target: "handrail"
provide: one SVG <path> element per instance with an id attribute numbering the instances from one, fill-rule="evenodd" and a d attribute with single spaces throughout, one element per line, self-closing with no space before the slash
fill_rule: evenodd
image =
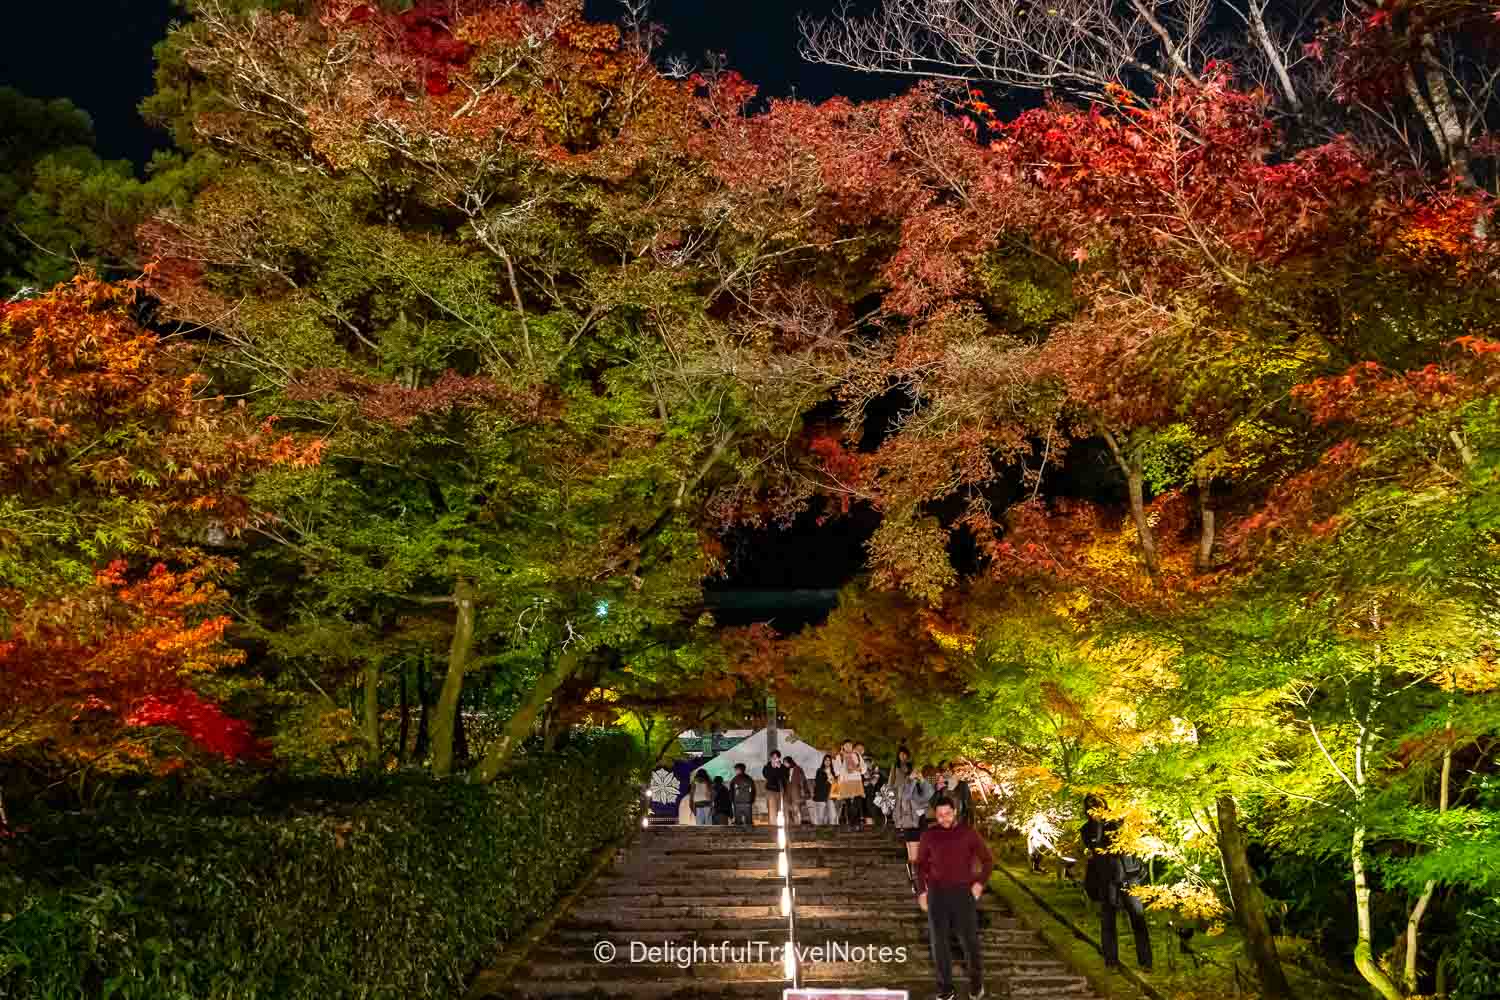
<path id="1" fill-rule="evenodd" d="M 777 813 L 774 820 L 777 832 L 778 860 L 778 872 L 784 880 L 781 899 L 781 908 L 788 921 L 788 940 L 783 956 L 783 970 L 793 989 L 800 988 L 800 965 L 796 945 L 796 895 L 793 883 L 793 867 L 791 863 L 791 839 L 785 813 L 785 808 L 783 803 Z"/>

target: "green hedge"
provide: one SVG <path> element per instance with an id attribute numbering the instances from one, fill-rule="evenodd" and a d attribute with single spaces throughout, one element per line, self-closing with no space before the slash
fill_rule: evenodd
<path id="1" fill-rule="evenodd" d="M 489 788 L 408 778 L 278 785 L 251 801 L 145 803 L 106 815 L 44 818 L 12 848 L 12 865 L 0 868 L 0 997 L 32 1000 L 75 998 L 229 999 L 457 997 L 475 966 L 544 912 L 581 876 L 597 849 L 627 832 L 638 815 L 639 786 L 621 747 L 597 743 L 581 752 L 530 761 Z"/>

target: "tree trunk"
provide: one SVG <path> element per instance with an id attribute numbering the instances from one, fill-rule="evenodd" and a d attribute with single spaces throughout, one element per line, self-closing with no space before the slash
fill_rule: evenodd
<path id="1" fill-rule="evenodd" d="M 1243 833 L 1239 825 L 1236 804 L 1232 796 L 1226 793 L 1218 797 L 1217 806 L 1220 846 L 1236 905 L 1236 917 L 1245 935 L 1247 948 L 1260 980 L 1263 1000 L 1292 1000 L 1293 994 L 1279 961 L 1261 893 L 1250 865 Z"/>
<path id="2" fill-rule="evenodd" d="M 398 763 L 403 765 L 407 763 L 408 757 L 408 743 L 410 732 L 410 710 L 406 666 L 403 662 L 399 675 L 399 698 L 400 718 L 398 744 Z"/>
<path id="3" fill-rule="evenodd" d="M 381 758 L 379 706 L 379 690 L 380 672 L 378 663 L 367 663 L 364 669 L 362 728 L 362 735 L 366 745 L 366 766 L 372 770 L 379 770 Z"/>
<path id="4" fill-rule="evenodd" d="M 450 775 L 454 762 L 454 741 L 459 704 L 465 674 L 471 655 L 475 626 L 475 602 L 472 584 L 467 579 L 460 579 L 455 585 L 453 597 L 456 608 L 454 632 L 450 647 L 447 669 L 432 722 L 433 759 L 432 772 L 435 777 L 444 778 Z"/>
<path id="5" fill-rule="evenodd" d="M 494 781 L 514 752 L 515 748 L 529 736 L 537 717 L 554 693 L 580 665 L 582 657 L 576 653 L 569 652 L 560 655 L 551 670 L 543 674 L 507 724 L 501 736 L 490 746 L 483 760 L 470 772 L 470 781 L 486 784 Z"/>
<path id="6" fill-rule="evenodd" d="M 1371 892 L 1368 883 L 1363 855 L 1365 828 L 1362 822 L 1355 826 L 1351 842 L 1351 862 L 1354 879 L 1358 933 L 1355 954 L 1355 963 L 1363 978 L 1386 1000 L 1402 1000 L 1402 992 L 1375 960 L 1372 943 Z"/>
<path id="7" fill-rule="evenodd" d="M 1404 968 L 1404 981 L 1409 993 L 1417 993 L 1419 928 L 1422 919 L 1435 891 L 1435 880 L 1428 880 L 1408 919 Z M 1452 755 L 1452 723 L 1450 718 L 1445 731 L 1448 742 L 1443 751 L 1439 795 L 1439 816 L 1443 815 L 1448 810 Z"/>
<path id="8" fill-rule="evenodd" d="M 1198 486 L 1201 522 L 1201 531 L 1198 551 L 1196 558 L 1196 570 L 1200 573 L 1207 573 L 1212 567 L 1215 537 L 1216 514 L 1211 505 L 1210 483 L 1206 481 L 1200 481 Z"/>
<path id="9" fill-rule="evenodd" d="M 415 678 L 419 710 L 417 730 L 413 752 L 413 758 L 420 763 L 428 753 L 430 746 L 429 714 L 430 704 L 429 682 L 425 654 L 418 662 Z"/>
<path id="10" fill-rule="evenodd" d="M 1159 559 L 1154 533 L 1145 509 L 1143 472 L 1138 466 L 1128 460 L 1111 432 L 1101 429 L 1102 434 L 1118 466 L 1126 478 L 1129 495 L 1131 514 L 1136 527 L 1142 551 L 1142 558 L 1148 573 L 1154 581 L 1159 575 Z"/>

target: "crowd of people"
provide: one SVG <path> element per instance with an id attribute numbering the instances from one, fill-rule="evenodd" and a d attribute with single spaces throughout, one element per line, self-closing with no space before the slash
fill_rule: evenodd
<path id="1" fill-rule="evenodd" d="M 858 741 L 844 740 L 837 753 L 827 754 L 810 778 L 796 760 L 773 750 L 761 771 L 769 823 L 783 810 L 788 825 L 890 826 L 905 846 L 907 878 L 918 905 L 927 916 L 940 1000 L 953 997 L 953 944 L 956 940 L 967 965 L 971 999 L 984 997 L 977 905 L 993 869 L 993 857 L 983 837 L 973 828 L 974 811 L 969 782 L 956 776 L 947 762 L 917 768 L 908 749 L 901 746 L 890 769 L 881 769 Z M 1081 835 L 1089 854 L 1085 890 L 1101 907 L 1101 943 L 1107 965 L 1118 966 L 1117 915 L 1123 910 L 1132 928 L 1138 965 L 1145 971 L 1152 968 L 1152 951 L 1141 901 L 1127 891 L 1145 878 L 1140 860 L 1113 847 L 1120 824 L 1107 818 L 1104 800 L 1090 795 L 1085 801 L 1086 822 Z M 759 787 L 741 762 L 728 782 L 699 770 L 691 783 L 690 798 L 695 823 L 752 826 Z"/>

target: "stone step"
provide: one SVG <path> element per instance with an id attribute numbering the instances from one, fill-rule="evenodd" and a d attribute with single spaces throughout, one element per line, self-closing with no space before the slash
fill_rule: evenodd
<path id="1" fill-rule="evenodd" d="M 692 926 L 700 933 L 713 935 L 727 929 L 740 929 L 762 931 L 778 931 L 785 928 L 786 920 L 778 914 L 773 917 L 730 917 L 708 918 L 690 922 L 678 916 L 596 915 L 584 918 L 575 913 L 560 921 L 559 926 L 571 929 L 612 932 L 662 931 L 682 933 L 685 926 Z M 888 914 L 874 914 L 857 916 L 810 916 L 799 912 L 798 926 L 801 933 L 817 932 L 818 936 L 825 937 L 834 932 L 853 934 L 898 931 L 925 926 L 925 921 Z M 1014 918 L 991 917 L 989 925 L 998 929 L 1015 929 L 1018 925 Z"/>
<path id="2" fill-rule="evenodd" d="M 610 939 L 622 949 L 631 941 L 639 941 L 646 945 L 703 943 L 719 944 L 727 940 L 733 943 L 767 939 L 768 931 L 736 927 L 713 930 L 670 930 L 644 931 L 623 936 L 603 933 L 597 928 L 577 927 L 559 927 L 549 936 L 554 946 L 594 946 L 599 940 Z M 924 946 L 929 937 L 926 922 L 916 922 L 888 932 L 878 933 L 852 931 L 838 935 L 837 940 L 860 944 L 877 943 L 904 943 L 921 942 Z M 1046 945 L 1035 931 L 1020 927 L 980 929 L 980 939 L 986 945 L 999 944 L 1046 949 Z"/>
<path id="3" fill-rule="evenodd" d="M 655 890 L 627 893 L 617 891 L 591 895 L 585 902 L 615 905 L 692 907 L 716 905 L 761 906 L 780 906 L 782 884 L 769 882 L 763 887 L 731 893 L 723 892 L 705 895 Z M 853 891 L 833 889 L 827 890 L 804 886 L 796 886 L 796 899 L 799 907 L 810 905 L 858 905 L 918 909 L 909 889 L 886 890 L 878 892 Z M 695 887 L 698 894 L 703 892 L 703 887 Z"/>
<path id="4" fill-rule="evenodd" d="M 479 994 L 483 1000 L 608 1000 L 612 998 L 648 1000 L 777 1000 L 789 983 L 779 975 L 761 980 L 707 980 L 696 977 L 619 979 L 605 983 L 576 980 L 525 981 L 499 985 L 499 990 Z M 1001 979 L 986 975 L 992 996 L 1009 996 L 1014 1000 L 1090 1000 L 1096 996 L 1081 977 L 1011 983 L 1009 990 Z M 802 987 L 834 989 L 856 987 L 907 990 L 912 1000 L 924 1000 L 934 994 L 934 979 L 904 972 L 896 976 L 875 974 L 857 979 L 802 976 Z M 954 969 L 960 997 L 967 997 L 963 970 Z"/>
<path id="5" fill-rule="evenodd" d="M 617 897 L 608 901 L 584 900 L 574 909 L 574 917 L 588 919 L 595 916 L 613 918 L 653 917 L 679 919 L 683 926 L 693 926 L 702 921 L 725 919 L 750 919 L 781 916 L 779 903 L 744 905 L 728 905 L 719 900 L 703 905 L 638 904 L 635 900 L 622 904 Z M 920 920 L 920 911 L 914 906 L 908 914 L 893 912 L 889 906 L 879 903 L 810 904 L 800 901 L 796 912 L 800 919 L 834 918 L 856 919 L 868 916 L 882 916 Z"/>
<path id="6" fill-rule="evenodd" d="M 632 963 L 622 956 L 607 964 L 586 955 L 573 960 L 528 962 L 517 973 L 527 982 L 590 981 L 602 984 L 648 977 L 662 980 L 689 979 L 704 981 L 773 981 L 783 976 L 781 961 L 705 963 L 685 966 L 664 964 Z M 893 948 L 886 961 L 806 962 L 802 968 L 803 978 L 845 983 L 869 980 L 899 967 L 899 975 L 924 978 L 934 975 L 932 965 L 925 955 L 905 954 Z M 1002 980 L 1052 988 L 1069 986 L 1080 980 L 1060 961 L 1012 961 L 986 954 L 984 964 L 985 977 L 993 983 Z M 962 962 L 955 962 L 955 980 L 962 980 L 966 974 Z"/>

